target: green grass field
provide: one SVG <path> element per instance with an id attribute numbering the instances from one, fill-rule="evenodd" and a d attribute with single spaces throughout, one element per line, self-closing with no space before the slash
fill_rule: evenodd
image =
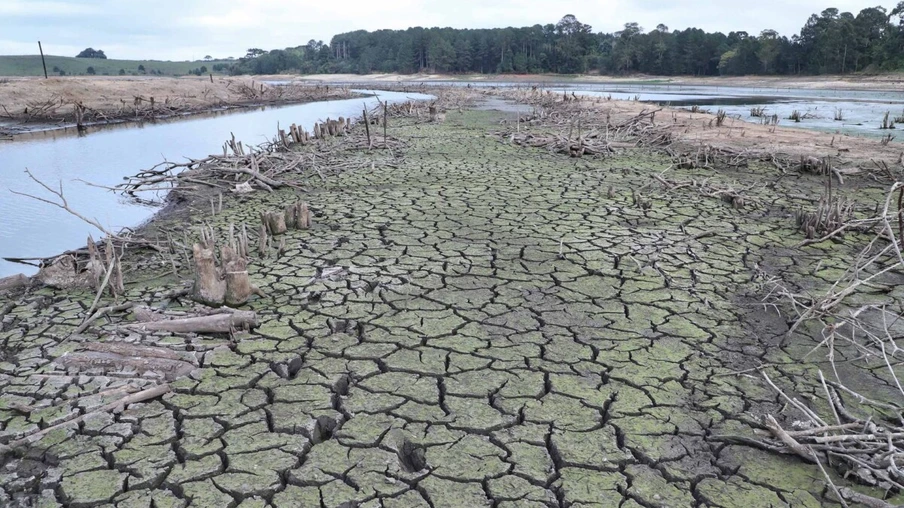
<path id="1" fill-rule="evenodd" d="M 215 72 L 212 67 L 216 64 L 224 64 L 228 65 L 233 62 L 223 60 L 201 61 L 176 61 L 96 59 L 68 57 L 46 55 L 47 70 L 49 75 L 60 75 L 60 70 L 67 75 L 88 75 L 87 67 L 93 67 L 96 75 L 108 75 L 113 76 L 120 75 L 120 70 L 124 71 L 125 75 L 159 74 L 171 76 L 186 75 L 202 66 L 206 66 L 209 72 Z M 43 76 L 43 70 L 40 55 L 14 55 L 6 56 L 0 55 L 0 76 Z M 140 64 L 144 66 L 145 72 L 138 71 Z"/>

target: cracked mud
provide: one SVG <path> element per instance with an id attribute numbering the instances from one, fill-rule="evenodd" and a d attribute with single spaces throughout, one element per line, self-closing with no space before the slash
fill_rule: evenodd
<path id="1" fill-rule="evenodd" d="M 145 345 L 166 345 L 197 357 L 199 370 L 171 384 L 174 392 L 115 414 L 99 413 L 72 427 L 51 432 L 25 450 L 0 459 L 0 505 L 88 507 L 463 507 L 532 508 L 818 506 L 831 504 L 820 469 L 798 459 L 713 439 L 721 435 L 753 435 L 761 413 L 781 411 L 781 400 L 758 376 L 732 374 L 764 363 L 773 364 L 800 393 L 815 393 L 804 381 L 816 367 L 800 360 L 813 344 L 780 343 L 787 324 L 745 298 L 757 285 L 758 267 L 767 266 L 827 284 L 845 264 L 845 250 L 829 242 L 793 251 L 801 236 L 786 215 L 823 185 L 818 176 L 788 176 L 777 190 L 757 189 L 764 205 L 737 210 L 722 201 L 680 192 L 653 194 L 650 210 L 633 207 L 631 193 L 670 164 L 661 156 L 634 150 L 604 159 L 574 159 L 511 146 L 485 134 L 499 121 L 494 112 L 450 114 L 446 125 L 396 126 L 390 130 L 409 143 L 400 167 L 351 172 L 308 185 L 316 226 L 286 234 L 286 252 L 279 258 L 252 262 L 251 279 L 270 296 L 251 302 L 263 326 L 230 338 L 147 335 Z M 0 324 L 0 441 L 4 442 L 115 400 L 104 395 L 119 379 L 114 375 L 68 374 L 49 362 L 78 344 L 64 340 L 79 324 L 94 294 L 41 290 L 15 300 Z M 200 210 L 192 224 L 208 222 L 223 230 L 229 222 L 256 224 L 258 211 L 296 202 L 294 193 L 256 194 L 212 217 Z M 153 300 L 176 280 L 153 278 L 167 267 L 144 267 L 127 286 L 128 298 Z M 673 169 L 682 178 L 711 177 L 714 181 L 754 183 L 775 172 L 753 166 L 719 173 Z M 109 323 L 97 327 L 105 337 L 116 327 Z M 881 398 L 885 383 L 870 393 Z"/>

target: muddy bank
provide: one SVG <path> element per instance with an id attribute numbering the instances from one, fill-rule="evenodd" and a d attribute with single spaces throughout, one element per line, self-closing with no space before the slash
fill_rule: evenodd
<path id="1" fill-rule="evenodd" d="M 207 225 L 223 243 L 245 223 L 251 232 L 250 278 L 267 296 L 253 298 L 241 309 L 255 312 L 261 326 L 232 333 L 142 332 L 135 313 L 112 311 L 78 332 L 94 299 L 94 292 L 38 289 L 12 295 L 1 309 L 0 441 L 6 443 L 83 415 L 83 423 L 55 429 L 3 458 L 0 501 L 37 500 L 49 506 L 135 505 L 216 506 L 260 505 L 404 507 L 833 506 L 836 502 L 819 467 L 787 452 L 760 419 L 773 414 L 783 426 L 809 418 L 779 397 L 759 372 L 820 414 L 829 414 L 817 371 L 831 372 L 823 354 L 806 356 L 819 341 L 818 323 L 787 340 L 788 318 L 762 306 L 766 282 L 776 276 L 815 295 L 831 286 L 869 236 L 860 232 L 808 245 L 792 213 L 815 208 L 811 197 L 822 194 L 827 177 L 789 166 L 792 156 L 763 161 L 728 143 L 745 137 L 726 124 L 702 130 L 719 132 L 694 145 L 697 118 L 673 121 L 670 111 L 641 115 L 642 105 L 612 106 L 523 97 L 536 111 L 517 121 L 512 111 L 477 111 L 448 102 L 442 123 L 423 106 L 396 107 L 382 141 L 382 122 L 355 126 L 345 135 L 277 151 L 262 161 L 235 160 L 194 168 L 196 178 L 220 185 L 248 183 L 254 192 L 224 193 L 222 208 L 203 194 L 186 203 L 189 214 L 159 218 L 146 236 L 160 239 L 165 251 L 133 250 L 123 258 L 126 285 L 119 302 L 104 296 L 101 306 L 130 302 L 152 305 L 160 315 L 197 314 L 197 307 L 178 293 L 192 277 L 186 251 Z M 59 358 L 122 342 L 160 348 L 195 372 L 175 379 L 121 369 L 109 360 L 78 368 Z M 838 344 L 836 362 L 858 373 L 855 389 L 886 405 L 899 400 L 885 371 L 863 361 L 858 349 Z M 254 240 L 261 212 L 279 212 L 300 200 L 309 203 L 314 222 L 309 229 L 290 228 L 259 246 Z M 882 201 L 889 183 L 864 172 L 833 188 L 864 213 Z M 900 504 L 901 492 L 855 484 L 833 460 L 826 473 L 834 484 Z M 124 394 L 156 384 L 171 390 L 117 411 L 95 411 Z M 709 159 L 686 159 L 712 142 L 726 143 Z M 869 298 L 894 301 L 895 289 L 873 284 Z M 868 410 L 844 394 L 849 414 L 859 419 Z M 227 175 L 232 168 L 251 171 L 283 185 L 274 186 L 252 174 Z M 725 200 L 720 192 L 730 188 L 745 200 Z"/>
<path id="2" fill-rule="evenodd" d="M 555 103 L 566 98 L 574 104 L 575 129 L 581 115 L 588 111 L 614 119 L 626 119 L 644 112 L 650 114 L 653 126 L 666 132 L 670 141 L 703 155 L 705 151 L 714 149 L 737 153 L 745 157 L 760 157 L 775 166 L 772 155 L 782 154 L 790 158 L 804 158 L 831 159 L 838 168 L 867 173 L 871 171 L 885 173 L 886 166 L 897 176 L 904 168 L 904 160 L 899 145 L 847 134 L 810 131 L 778 125 L 761 124 L 743 121 L 726 115 L 721 117 L 716 110 L 695 111 L 691 108 L 672 108 L 628 100 L 608 100 L 604 97 L 581 97 L 570 94 L 525 90 L 500 90 L 487 93 L 530 104 L 540 109 L 546 103 Z M 788 169 L 780 164 L 776 168 L 783 170 Z"/>
<path id="3" fill-rule="evenodd" d="M 0 136 L 8 137 L 31 131 L 70 127 L 81 125 L 85 127 L 146 120 L 176 118 L 201 113 L 270 105 L 282 105 L 348 98 L 354 96 L 347 88 L 327 85 L 313 85 L 271 86 L 256 78 L 105 78 L 58 77 L 50 79 L 26 78 L 0 80 Z"/>

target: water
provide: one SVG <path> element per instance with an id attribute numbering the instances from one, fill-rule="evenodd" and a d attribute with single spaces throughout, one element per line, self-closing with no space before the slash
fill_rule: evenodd
<path id="1" fill-rule="evenodd" d="M 198 159 L 213 153 L 222 153 L 222 144 L 232 133 L 246 145 L 257 145 L 275 137 L 278 124 L 284 128 L 293 123 L 309 128 L 316 122 L 329 118 L 360 116 L 365 103 L 369 109 L 378 103 L 375 97 L 311 103 L 293 106 L 260 108 L 250 111 L 221 113 L 173 121 L 106 127 L 82 137 L 63 131 L 49 131 L 30 135 L 24 140 L 0 141 L 0 257 L 48 257 L 72 248 L 84 246 L 88 235 L 101 236 L 98 230 L 63 210 L 11 192 L 16 191 L 54 200 L 54 196 L 26 176 L 26 167 L 40 180 L 57 189 L 61 186 L 70 207 L 113 231 L 138 225 L 150 218 L 158 208 L 138 204 L 107 190 L 87 185 L 81 181 L 110 187 L 122 182 L 123 178 L 164 161 L 184 161 L 186 157 Z M 430 95 L 361 90 L 361 92 L 378 94 L 382 101 L 403 102 L 410 99 L 432 99 Z M 34 274 L 35 268 L 0 260 L 0 277 L 22 272 Z"/>
<path id="2" fill-rule="evenodd" d="M 904 131 L 900 135 L 896 131 L 879 129 L 886 111 L 890 113 L 890 118 L 904 116 L 904 92 L 886 90 L 806 89 L 763 87 L 732 87 L 708 85 L 681 85 L 662 83 L 583 83 L 577 82 L 559 83 L 499 82 L 491 81 L 459 82 L 428 81 L 424 82 L 399 82 L 403 86 L 422 87 L 427 90 L 432 86 L 470 86 L 479 88 L 498 87 L 536 88 L 546 91 L 597 97 L 610 97 L 614 100 L 636 100 L 665 106 L 680 107 L 695 105 L 714 113 L 720 108 L 737 121 L 760 123 L 761 118 L 749 116 L 751 108 L 764 107 L 767 115 L 779 115 L 779 126 L 817 130 L 831 133 L 880 138 L 888 134 L 894 136 L 893 143 L 904 142 Z M 788 119 L 795 110 L 806 116 L 800 123 Z M 834 121 L 836 109 L 841 111 L 843 120 Z"/>
<path id="3" fill-rule="evenodd" d="M 674 107 L 683 107 L 695 105 L 714 113 L 721 109 L 734 119 L 759 124 L 763 117 L 751 117 L 750 113 L 752 108 L 763 108 L 767 116 L 778 115 L 780 126 L 808 129 L 840 134 L 871 137 L 881 137 L 893 131 L 879 129 L 886 111 L 890 113 L 890 119 L 904 115 L 904 93 L 889 91 L 839 90 L 821 90 L 690 86 L 645 85 L 632 88 L 622 86 L 580 87 L 573 90 L 578 95 L 610 97 L 614 100 L 636 100 Z M 798 123 L 788 118 L 796 111 L 805 117 Z M 840 112 L 842 120 L 835 120 L 836 112 Z"/>
<path id="4" fill-rule="evenodd" d="M 640 94 L 642 101 L 665 99 L 674 101 L 683 99 L 692 100 L 696 98 L 703 99 L 707 97 L 732 98 L 749 98 L 756 97 L 780 99 L 820 99 L 887 102 L 904 102 L 904 93 L 898 91 L 853 89 L 806 89 L 787 87 L 748 87 L 705 85 L 690 85 L 644 82 L 594 83 L 572 82 L 552 83 L 548 82 L 460 81 L 425 81 L 421 82 L 399 81 L 391 84 L 427 90 L 432 86 L 469 86 L 479 88 L 536 88 L 553 92 L 584 93 L 604 95 L 612 93 L 614 98 L 631 99 Z M 355 82 L 346 82 L 345 85 L 355 85 Z M 654 97 L 659 94 L 665 97 Z"/>

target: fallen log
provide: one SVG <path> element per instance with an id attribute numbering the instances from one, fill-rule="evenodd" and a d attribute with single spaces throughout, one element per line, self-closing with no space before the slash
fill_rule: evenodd
<path id="1" fill-rule="evenodd" d="M 203 316 L 138 323 L 127 325 L 127 328 L 139 331 L 161 331 L 175 333 L 229 333 L 238 329 L 252 329 L 260 326 L 254 311 L 234 311 L 230 309 L 226 312 Z"/>
<path id="2" fill-rule="evenodd" d="M 197 363 L 196 357 L 189 355 L 184 355 L 170 349 L 165 348 L 137 345 L 125 342 L 88 342 L 80 345 L 83 348 L 95 352 L 116 354 L 122 356 L 135 357 L 154 358 L 193 363 Z"/>
<path id="3" fill-rule="evenodd" d="M 149 372 L 158 374 L 168 380 L 173 380 L 187 375 L 197 368 L 197 366 L 183 360 L 176 360 L 151 356 L 127 356 L 111 352 L 89 351 L 83 352 L 68 353 L 53 361 L 66 369 L 76 369 L 80 371 L 86 371 L 99 370 L 105 373 L 110 372 L 135 372 L 142 375 Z"/>

